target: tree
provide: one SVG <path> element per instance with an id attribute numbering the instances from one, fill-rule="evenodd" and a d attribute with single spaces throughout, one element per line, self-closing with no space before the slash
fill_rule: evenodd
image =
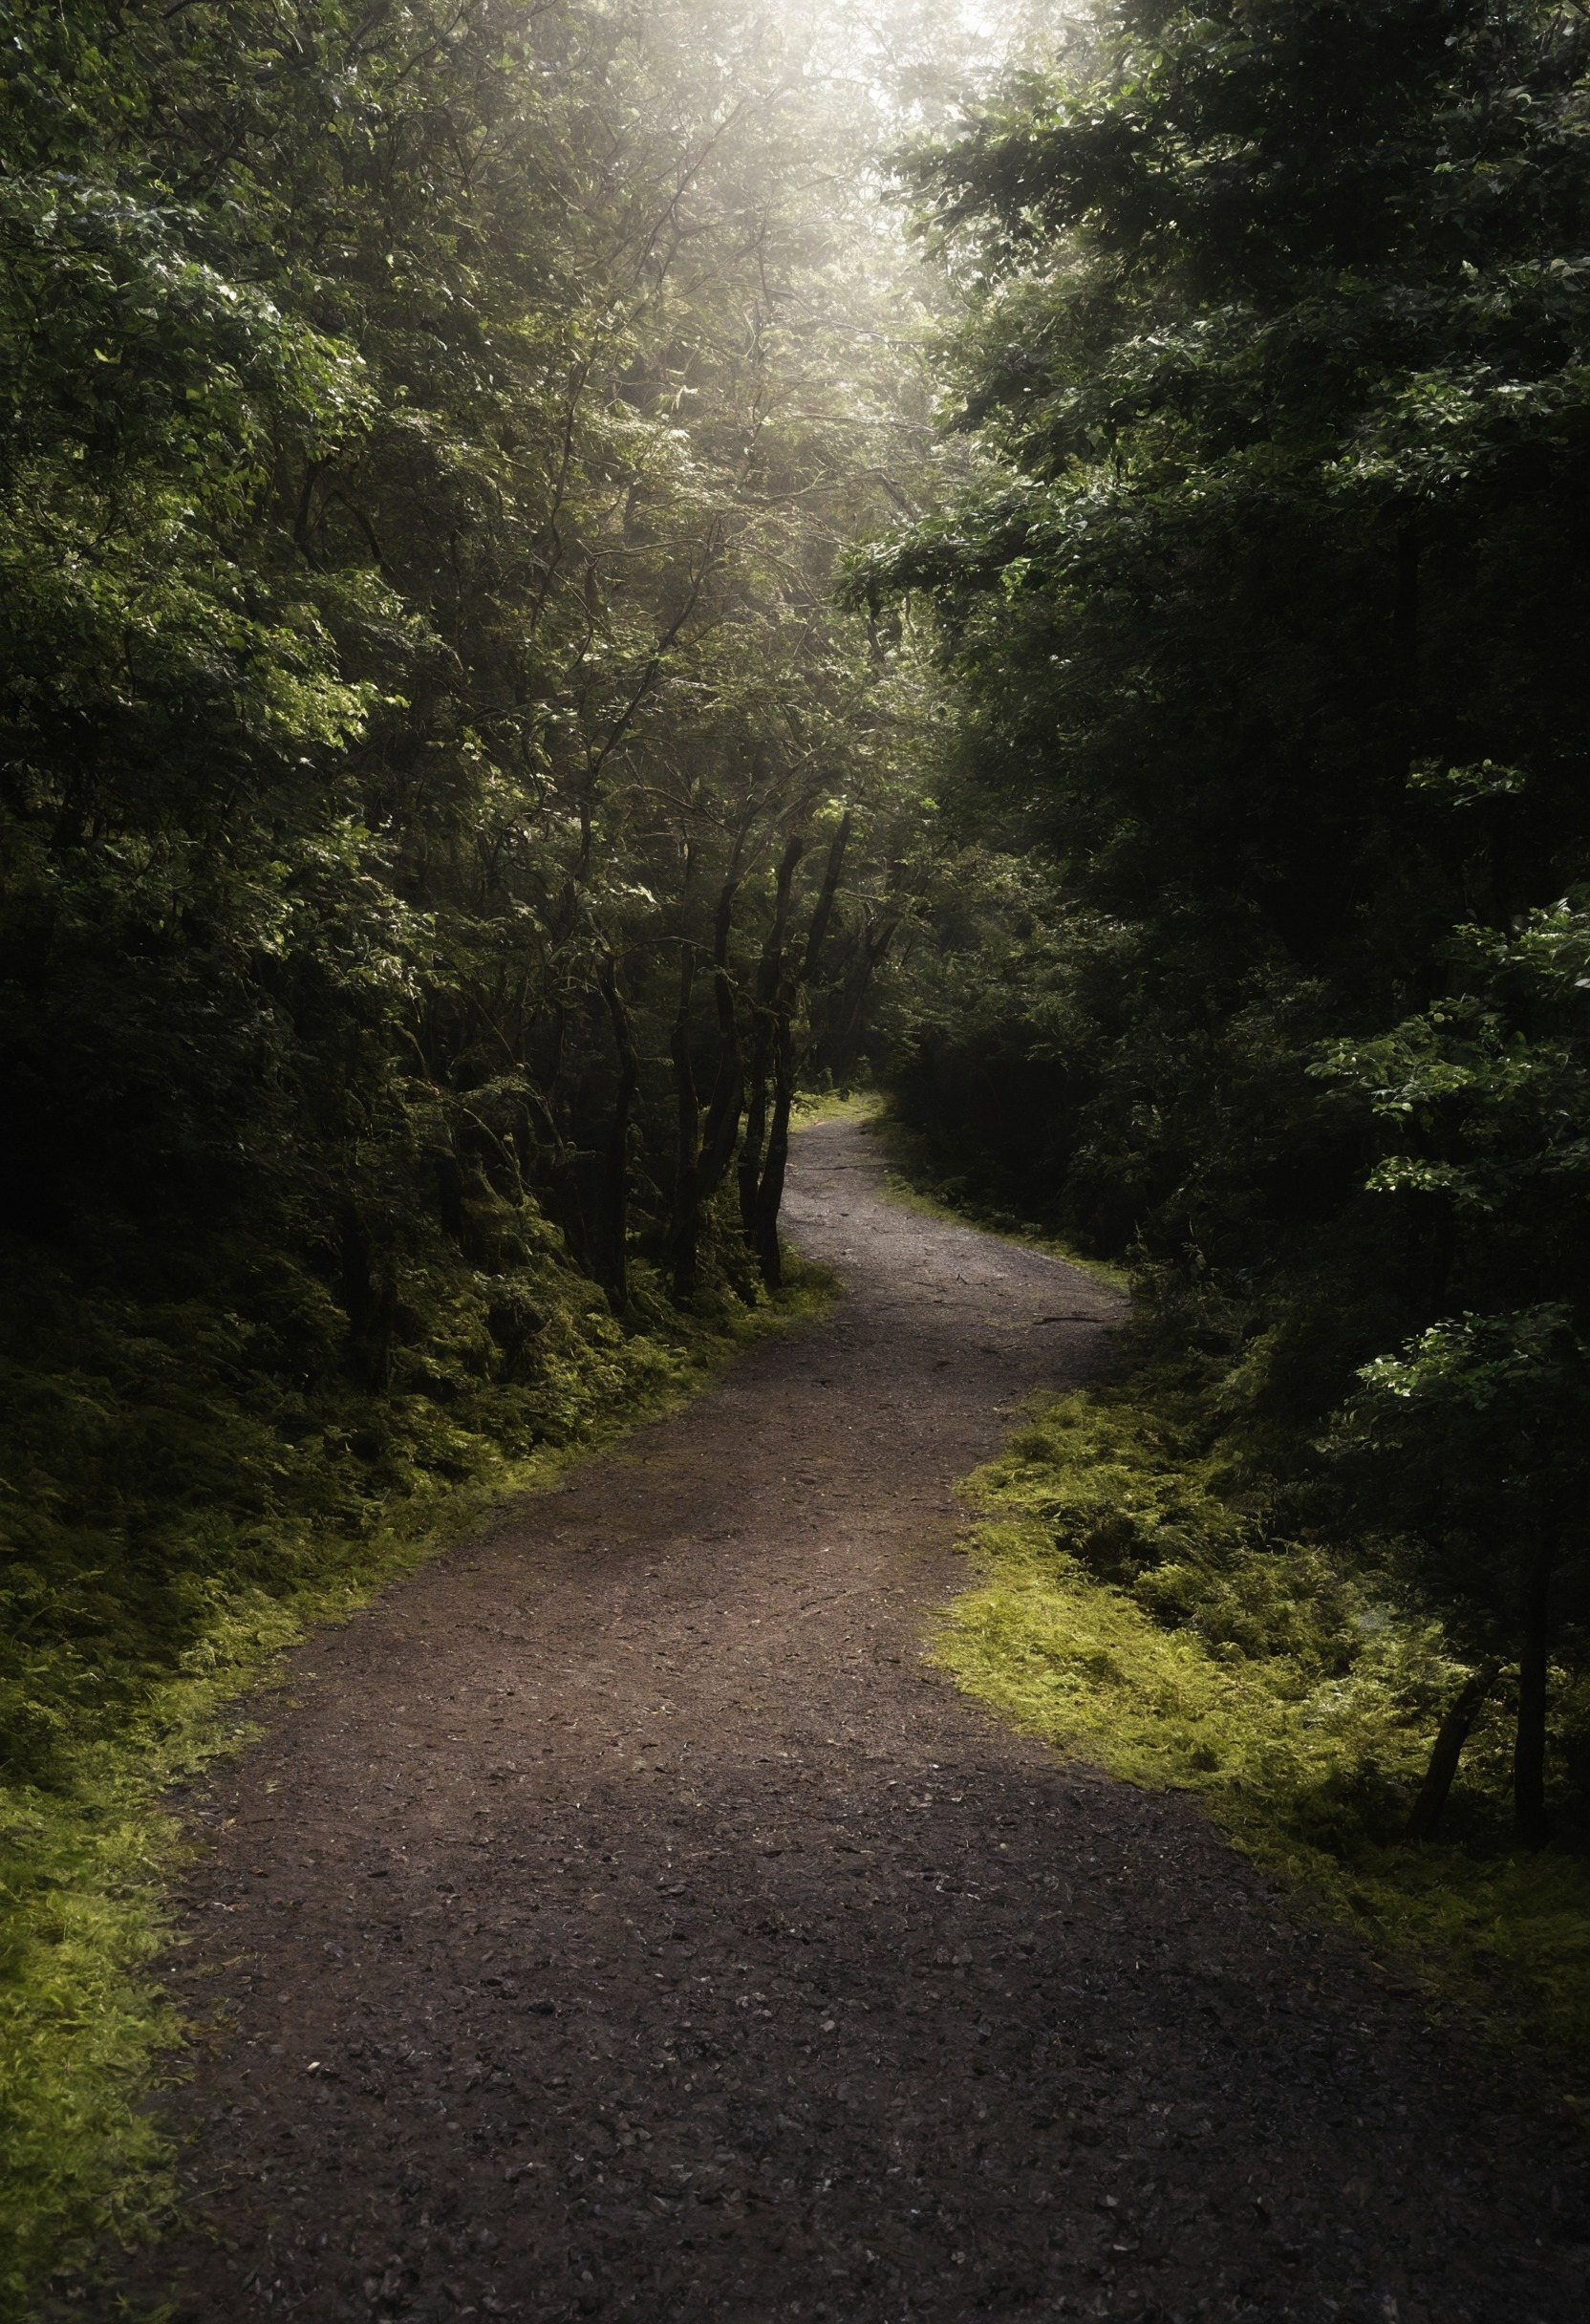
<path id="1" fill-rule="evenodd" d="M 1548 1513 L 1519 1483 L 1560 1456 L 1590 1287 L 1576 1175 L 1586 1028 L 1571 968 L 1586 846 L 1586 589 L 1579 541 L 1590 479 L 1585 387 L 1585 31 L 1578 16 L 1530 0 L 1179 7 L 1129 0 L 1098 11 L 1057 64 L 911 164 L 927 226 L 962 294 L 957 416 L 986 464 L 954 507 L 883 537 L 853 568 L 857 603 L 931 602 L 964 708 L 963 768 L 951 828 L 958 844 L 1041 853 L 1043 889 L 1005 907 L 1011 964 L 999 991 L 970 968 L 952 916 L 942 923 L 946 979 L 964 1001 L 908 1026 L 903 1087 L 935 1092 L 940 1138 L 973 1173 L 1028 1169 L 1023 1192 L 1085 1236 L 1135 1253 L 1167 1328 L 1220 1362 L 1226 1421 L 1294 1482 L 1319 1474 L 1316 1440 L 1369 1376 L 1469 1466 L 1464 1544 L 1426 1556 L 1441 1496 L 1404 1496 L 1404 1574 L 1486 1654 L 1540 1656 L 1520 1595 Z M 1566 1509 L 1552 1552 L 1558 1639 L 1568 1640 L 1583 1554 Z M 1465 1353 L 1514 1349 L 1482 1428 Z M 1364 1527 L 1396 1462 L 1360 1469 Z M 1025 953 L 1042 1010 L 1004 1004 Z M 1516 1356 L 1549 1314 L 1549 1362 Z M 1418 1142 L 1393 1148 L 1389 1125 L 1412 1112 Z"/>
<path id="2" fill-rule="evenodd" d="M 96 1652 L 162 1668 L 204 1632 L 238 1578 L 290 1588 L 287 1505 L 363 1511 L 363 1497 L 566 1430 L 583 1388 L 682 1308 L 708 1319 L 778 1279 L 781 1157 L 809 1010 L 844 988 L 919 801 L 927 681 L 908 652 L 878 661 L 864 620 L 831 604 L 833 561 L 854 527 L 918 491 L 938 457 L 916 355 L 922 301 L 868 171 L 889 102 L 884 70 L 832 71 L 833 24 L 775 25 L 734 0 L 669 0 L 639 14 L 565 0 L 524 10 L 494 0 L 43 8 L 21 0 L 9 20 L 0 174 L 0 1040 L 9 1291 L 0 1340 L 15 1387 L 0 1450 L 11 1477 L 18 1686 L 36 1708 L 57 1685 L 81 1705 Z M 757 1108 L 748 1230 L 727 1198 Z M 54 1711 L 28 1716 L 34 1770 L 51 1764 Z M 350 1499 L 331 1473 L 350 1447 L 362 1481 Z"/>

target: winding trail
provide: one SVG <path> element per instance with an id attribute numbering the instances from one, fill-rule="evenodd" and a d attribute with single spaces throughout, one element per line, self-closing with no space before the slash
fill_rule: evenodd
<path id="1" fill-rule="evenodd" d="M 1085 2315 L 1339 2319 L 1348 2324 L 1556 2324 L 1589 2309 L 1572 2166 L 1458 2046 L 1431 2034 L 1347 1944 L 1308 1932 L 1188 1804 L 1112 1783 L 999 1729 L 922 1667 L 922 1617 L 959 1582 L 952 1482 L 990 1450 L 1023 1392 L 1084 1376 L 1098 1359 L 1114 1295 L 1057 1261 L 882 1201 L 876 1151 L 843 1120 L 802 1134 L 786 1216 L 796 1240 L 844 1272 L 849 1295 L 820 1326 L 756 1350 L 695 1406 L 637 1435 L 304 1649 L 270 1732 L 201 1807 L 215 1842 L 192 1883 L 190 1931 L 173 1983 L 204 2014 L 225 2001 L 236 2027 L 175 2100 L 197 2209 L 215 2223 L 134 2265 L 119 2291 L 192 2319 L 637 2318 L 637 2324 Z"/>

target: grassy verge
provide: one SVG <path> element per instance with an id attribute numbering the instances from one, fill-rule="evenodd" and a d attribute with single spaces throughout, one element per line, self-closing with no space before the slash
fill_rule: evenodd
<path id="1" fill-rule="evenodd" d="M 128 2243 L 147 2232 L 170 2198 L 169 2153 L 142 2102 L 158 2079 L 180 2073 L 185 2030 L 161 1990 L 153 1965 L 168 1936 L 164 1901 L 187 1846 L 167 1795 L 248 1733 L 247 1700 L 313 1625 L 344 1618 L 510 1496 L 536 1490 L 638 1422 L 663 1413 L 704 1387 L 741 1345 L 818 1313 L 833 1290 L 824 1271 L 792 1259 L 788 1290 L 755 1309 L 726 1296 L 695 1318 L 679 1318 L 653 1296 L 636 1329 L 620 1330 L 581 1280 L 547 1269 L 539 1350 L 513 1388 L 443 1402 L 415 1380 L 379 1401 L 333 1398 L 312 1412 L 263 1409 L 260 1383 L 209 1377 L 192 1348 L 192 1327 L 145 1331 L 129 1388 L 126 1334 L 103 1337 L 98 1369 L 82 1366 L 95 1336 L 81 1313 L 69 1320 L 75 1369 L 12 1375 L 34 1420 L 8 1441 L 12 1476 L 33 1479 L 26 1510 L 14 1483 L 9 1662 L 2 1700 L 12 1771 L 0 1801 L 0 2319 L 25 2324 L 50 2278 L 66 2284 L 107 2237 Z M 74 1485 L 49 1449 L 53 1413 L 86 1474 Z M 183 1350 L 163 1393 L 156 1384 L 161 1345 Z M 119 1511 L 97 1471 L 123 1480 Z"/>
<path id="2" fill-rule="evenodd" d="M 1192 1792 L 1237 1844 L 1357 1931 L 1379 1962 L 1417 1986 L 1434 2010 L 1456 2009 L 1507 2041 L 1529 2043 L 1548 2055 L 1566 2105 L 1590 2123 L 1590 1855 L 1583 1843 L 1590 1789 L 1590 1690 L 1554 1673 L 1557 1845 L 1534 1855 L 1513 1842 L 1510 1792 L 1513 1699 L 1504 1681 L 1472 1733 L 1437 1840 L 1410 1846 L 1399 1837 L 1441 1718 L 1471 1669 L 1435 1624 L 1410 1619 L 1360 1558 L 1288 1533 L 1265 1478 L 1231 1457 L 1203 1393 L 1154 1364 L 1040 1406 L 999 1458 L 968 1480 L 978 1583 L 956 1603 L 938 1632 L 935 1656 L 958 1684 L 1014 1724 L 1131 1782 Z M 891 1156 L 892 1197 L 1045 1250 L 1125 1289 L 1128 1278 L 992 1207 L 936 1167 L 932 1148 L 878 1107 L 871 1125 Z"/>
<path id="3" fill-rule="evenodd" d="M 1584 2120 L 1590 2095 L 1590 1859 L 1567 1841 L 1532 1856 L 1514 1847 L 1507 1819 L 1511 1702 L 1499 1694 L 1471 1739 L 1438 1842 L 1410 1847 L 1398 1837 L 1441 1714 L 1466 1672 L 1435 1626 L 1398 1614 L 1365 1574 L 1344 1576 L 1320 1546 L 1277 1535 L 1260 1500 L 1234 1492 L 1209 1449 L 1196 1400 L 1141 1375 L 1048 1401 L 966 1488 L 979 1517 L 974 1544 L 979 1581 L 946 1616 L 934 1651 L 956 1682 L 1019 1727 L 1136 1783 L 1192 1791 L 1238 1844 L 1358 1928 L 1378 1963 L 1417 1983 L 1436 2009 L 1458 2007 L 1504 2037 L 1540 2045 L 1567 2105 Z M 1562 1745 L 1585 1715 L 1563 1683 L 1558 1692 Z M 1579 1807 L 1566 1794 L 1557 1802 L 1562 1829 L 1572 1828 Z"/>
<path id="4" fill-rule="evenodd" d="M 800 1130 L 831 1120 L 846 1119 L 865 1123 L 872 1122 L 878 1115 L 883 1101 L 870 1088 L 800 1094 L 792 1105 L 791 1129 Z"/>

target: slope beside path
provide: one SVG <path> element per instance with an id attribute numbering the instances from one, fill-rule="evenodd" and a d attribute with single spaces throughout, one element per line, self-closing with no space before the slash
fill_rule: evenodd
<path id="1" fill-rule="evenodd" d="M 1568 2178 L 1476 2062 L 1384 1990 L 1349 1945 L 1309 1932 L 1189 1804 L 1109 1782 L 995 1726 L 922 1666 L 923 1617 L 958 1584 L 953 1481 L 991 1451 L 1024 1392 L 1081 1379 L 1099 1359 L 1116 1296 L 1063 1263 L 882 1200 L 880 1159 L 855 1123 L 832 1121 L 801 1135 L 786 1216 L 793 1238 L 844 1274 L 849 1294 L 821 1325 L 748 1354 L 716 1388 L 450 1554 L 297 1656 L 290 1701 L 202 1808 L 213 1847 L 194 1876 L 174 1988 L 232 2026 L 173 2102 L 196 2213 L 211 2222 L 133 2265 L 118 2293 L 188 2318 L 613 2318 L 877 2324 L 1051 2314 L 1348 2319 L 1348 2324 L 1523 2324 L 1582 2315 L 1582 2285 L 1555 2226 Z"/>

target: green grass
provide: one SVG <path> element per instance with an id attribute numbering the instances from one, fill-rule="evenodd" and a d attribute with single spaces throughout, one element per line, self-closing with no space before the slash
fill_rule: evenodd
<path id="1" fill-rule="evenodd" d="M 1590 2087 L 1590 1860 L 1567 1841 L 1534 1856 L 1514 1847 L 1508 1826 L 1509 1711 L 1504 1690 L 1472 1736 L 1438 1842 L 1409 1847 L 1398 1836 L 1442 1711 L 1466 1671 L 1434 1626 L 1403 1617 L 1377 1596 L 1372 1577 L 1344 1575 L 1320 1546 L 1278 1536 L 1260 1500 L 1235 1492 L 1206 1448 L 1196 1403 L 1140 1374 L 1047 1402 L 966 1489 L 979 1516 L 973 1545 L 978 1578 L 939 1626 L 933 1652 L 956 1684 L 1016 1726 L 1134 1783 L 1194 1794 L 1237 1844 L 1360 1932 L 1378 1964 L 1417 1984 L 1434 2010 L 1454 2009 L 1506 2039 L 1540 2047 L 1565 2101 L 1582 2116 Z M 1584 1715 L 1563 1678 L 1558 1690 L 1558 1744 Z M 1582 1812 L 1564 1780 L 1557 1805 L 1564 1829 Z"/>
<path id="2" fill-rule="evenodd" d="M 1590 2121 L 1590 1857 L 1584 1846 L 1590 1690 L 1558 1670 L 1554 1682 L 1558 1844 L 1536 1855 L 1515 1846 L 1509 1791 L 1514 1704 L 1505 1680 L 1472 1733 L 1437 1840 L 1410 1847 L 1399 1838 L 1439 1722 L 1470 1669 L 1434 1624 L 1409 1619 L 1350 1546 L 1289 1537 L 1265 1478 L 1223 1442 L 1206 1396 L 1156 1364 L 1042 1404 L 965 1490 L 978 1516 L 971 1544 L 978 1582 L 951 1608 L 933 1645 L 940 1668 L 1013 1725 L 1131 1782 L 1193 1795 L 1238 1846 L 1360 1935 L 1375 1960 L 1420 1989 L 1429 2004 L 1544 2054 L 1569 2108 Z M 870 1124 L 892 1158 L 891 1197 L 1047 1251 L 1123 1289 L 1129 1278 L 991 1206 L 937 1169 L 930 1146 L 878 1106 Z"/>
<path id="3" fill-rule="evenodd" d="M 882 1101 L 873 1090 L 860 1088 L 801 1094 L 797 1098 L 791 1111 L 791 1128 L 798 1130 L 830 1120 L 849 1119 L 867 1124 L 878 1115 Z"/>
<path id="4" fill-rule="evenodd" d="M 643 1280 L 641 1327 L 619 1330 L 584 1280 L 548 1265 L 537 1357 L 513 1387 L 440 1394 L 437 1380 L 401 1379 L 384 1401 L 330 1395 L 310 1413 L 276 1395 L 273 1379 L 207 1367 L 192 1318 L 139 1318 L 140 1339 L 75 1313 L 63 1321 L 61 1343 L 76 1363 L 24 1374 L 12 1356 L 13 1423 L 0 1447 L 10 1457 L 11 1621 L 0 1704 L 12 1772 L 0 1803 L 0 2319 L 21 2324 L 107 2246 L 150 2235 L 172 2201 L 171 2155 L 146 2102 L 160 2081 L 181 2076 L 193 2035 L 162 1993 L 157 1958 L 169 1940 L 166 1898 L 189 1847 L 169 1794 L 251 1732 L 248 1698 L 271 1681 L 283 1653 L 319 1625 L 342 1620 L 512 1496 L 536 1491 L 630 1428 L 693 1396 L 746 1341 L 798 1325 L 826 1306 L 834 1286 L 823 1270 L 793 1260 L 787 1291 L 754 1308 L 722 1295 L 694 1317 L 677 1317 Z M 424 1362 L 440 1362 L 433 1328 Z"/>

